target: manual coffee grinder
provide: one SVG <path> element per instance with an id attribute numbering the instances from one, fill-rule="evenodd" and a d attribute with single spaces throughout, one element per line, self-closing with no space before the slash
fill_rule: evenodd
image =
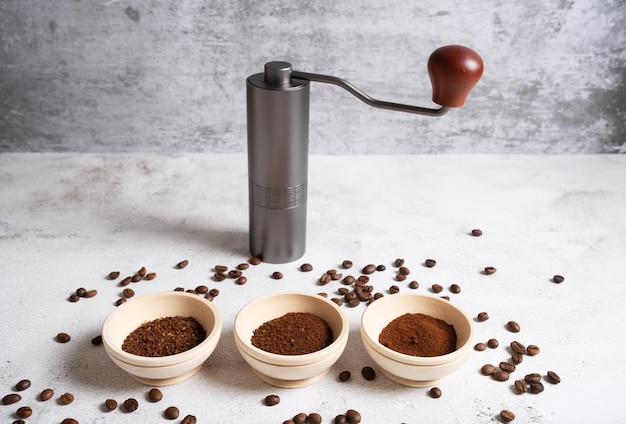
<path id="1" fill-rule="evenodd" d="M 267 263 L 285 263 L 295 261 L 305 253 L 306 243 L 306 222 L 308 162 L 309 106 L 310 80 L 340 86 L 367 104 L 374 107 L 436 117 L 444 115 L 450 108 L 462 106 L 469 92 L 482 76 L 483 62 L 479 55 L 469 48 L 457 45 L 450 45 L 439 48 L 432 53 L 428 61 L 428 72 L 432 83 L 433 101 L 442 107 L 434 109 L 382 101 L 374 99 L 350 83 L 338 77 L 295 71 L 290 63 L 279 61 L 265 63 L 264 72 L 252 75 L 247 80 L 248 171 L 249 175 L 249 231 L 250 253 Z"/>

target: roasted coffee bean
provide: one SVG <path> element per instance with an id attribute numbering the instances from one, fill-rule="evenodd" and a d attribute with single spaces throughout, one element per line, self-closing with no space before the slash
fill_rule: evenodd
<path id="1" fill-rule="evenodd" d="M 382 272 L 386 270 L 386 266 L 381 264 L 376 266 L 376 271 Z"/>
<path id="2" fill-rule="evenodd" d="M 71 302 L 76 302 L 80 300 L 80 296 L 78 296 L 78 295 L 74 293 L 70 295 L 68 299 Z"/>
<path id="3" fill-rule="evenodd" d="M 208 294 L 207 294 L 203 297 L 207 300 L 212 302 L 214 299 L 214 297 L 212 295 Z"/>
<path id="4" fill-rule="evenodd" d="M 407 276 L 403 274 L 398 273 L 395 278 L 396 278 L 397 281 L 405 281 L 407 278 Z"/>
<path id="5" fill-rule="evenodd" d="M 509 321 L 508 323 L 507 321 L 506 327 L 508 330 L 514 333 L 518 333 L 520 330 L 521 329 L 519 324 L 517 322 L 513 321 Z"/>
<path id="6" fill-rule="evenodd" d="M 371 293 L 367 292 L 361 292 L 363 293 L 358 293 L 357 298 L 361 301 L 365 301 L 363 302 L 369 301 L 372 297 Z"/>
<path id="7" fill-rule="evenodd" d="M 137 410 L 139 405 L 137 400 L 133 398 L 129 398 L 123 402 L 124 409 L 129 412 L 133 412 Z"/>
<path id="8" fill-rule="evenodd" d="M 353 262 L 349 260 L 344 260 L 342 263 L 342 268 L 347 269 L 348 269 L 352 268 L 353 264 Z"/>
<path id="9" fill-rule="evenodd" d="M 509 378 L 509 373 L 505 371 L 501 370 L 497 370 L 499 371 L 495 371 L 492 375 L 492 378 L 497 381 L 502 381 L 500 382 L 507 381 Z"/>
<path id="10" fill-rule="evenodd" d="M 23 379 L 18 382 L 15 387 L 16 391 L 22 391 L 28 389 L 31 385 L 31 381 L 27 379 Z"/>
<path id="11" fill-rule="evenodd" d="M 344 296 L 344 300 L 348 302 L 351 300 L 355 299 L 357 298 L 357 294 L 354 292 L 347 292 Z"/>
<path id="12" fill-rule="evenodd" d="M 513 353 L 511 357 L 511 362 L 516 365 L 518 365 L 522 363 L 523 361 L 523 354 L 517 353 Z"/>
<path id="13" fill-rule="evenodd" d="M 489 317 L 488 313 L 483 311 L 484 312 L 480 312 L 477 316 L 477 320 L 480 322 L 488 321 Z"/>
<path id="14" fill-rule="evenodd" d="M 178 408 L 174 406 L 170 406 L 164 411 L 164 415 L 166 419 L 173 420 L 178 418 L 179 416 L 179 410 Z"/>
<path id="15" fill-rule="evenodd" d="M 118 271 L 111 271 L 107 276 L 109 280 L 114 280 L 118 278 L 120 274 L 120 272 Z"/>
<path id="16" fill-rule="evenodd" d="M 18 417 L 23 419 L 31 416 L 33 411 L 32 412 L 32 408 L 28 406 L 24 406 L 17 409 L 16 414 Z"/>
<path id="17" fill-rule="evenodd" d="M 137 273 L 138 274 L 134 274 L 131 278 L 131 282 L 136 283 L 142 280 L 143 278 L 143 276 Z"/>
<path id="18" fill-rule="evenodd" d="M 97 294 L 97 290 L 93 289 L 91 290 L 87 290 L 84 296 L 86 298 L 91 298 L 96 296 Z"/>
<path id="19" fill-rule="evenodd" d="M 346 424 L 347 422 L 345 415 L 341 414 L 340 414 L 336 416 L 333 421 L 334 424 Z"/>
<path id="20" fill-rule="evenodd" d="M 311 413 L 310 415 L 309 413 L 307 420 L 307 424 L 321 424 L 322 422 L 322 418 L 320 414 L 316 413 Z"/>
<path id="21" fill-rule="evenodd" d="M 331 275 L 331 279 L 337 281 L 335 280 L 340 280 L 343 276 L 343 274 L 334 272 L 336 273 L 329 274 Z"/>
<path id="22" fill-rule="evenodd" d="M 319 281 L 318 281 L 320 285 L 325 285 L 331 282 L 332 278 L 331 274 L 325 273 L 319 278 Z"/>
<path id="23" fill-rule="evenodd" d="M 228 271 L 228 267 L 224 265 L 215 265 L 214 268 L 215 271 L 218 272 L 223 273 L 227 271 Z"/>
<path id="24" fill-rule="evenodd" d="M 220 293 L 220 291 L 216 288 L 212 288 L 214 289 L 209 290 L 209 294 L 213 297 L 217 297 Z"/>
<path id="25" fill-rule="evenodd" d="M 540 353 L 540 349 L 537 345 L 531 344 L 530 346 L 529 344 L 526 350 L 527 350 L 527 354 L 530 356 L 534 356 Z"/>
<path id="26" fill-rule="evenodd" d="M 152 388 L 148 393 L 148 399 L 152 402 L 158 402 L 162 400 L 163 398 L 163 394 L 160 390 L 156 388 Z"/>
<path id="27" fill-rule="evenodd" d="M 16 403 L 20 401 L 21 400 L 21 396 L 20 395 L 15 393 L 11 393 L 3 397 L 2 402 L 3 405 L 8 405 Z"/>
<path id="28" fill-rule="evenodd" d="M 80 297 L 85 297 L 85 295 L 87 291 L 85 288 L 81 287 L 81 288 L 76 289 L 75 294 L 79 296 Z"/>
<path id="29" fill-rule="evenodd" d="M 481 236 L 482 235 L 482 231 L 479 229 L 474 229 L 471 231 L 471 235 L 477 237 Z"/>
<path id="30" fill-rule="evenodd" d="M 179 269 L 185 268 L 189 263 L 189 261 L 185 259 L 177 263 L 175 267 Z"/>
<path id="31" fill-rule="evenodd" d="M 345 287 L 340 287 L 337 291 L 339 294 L 344 295 L 350 292 L 350 289 L 349 289 Z"/>
<path id="32" fill-rule="evenodd" d="M 272 273 L 272 278 L 275 279 L 281 279 L 283 278 L 283 274 L 280 272 L 276 271 Z"/>
<path id="33" fill-rule="evenodd" d="M 40 401 L 47 401 L 53 397 L 54 396 L 54 392 L 52 389 L 48 388 L 46 389 L 45 389 L 40 393 L 39 398 Z"/>
<path id="34" fill-rule="evenodd" d="M 228 277 L 231 278 L 235 279 L 238 278 L 243 275 L 242 271 L 235 269 L 228 271 Z M 282 278 L 282 273 L 280 277 L 275 277 L 273 274 L 273 278 L 279 279 L 277 278 Z"/>
<path id="35" fill-rule="evenodd" d="M 119 306 L 123 304 L 124 303 L 126 303 L 127 299 L 123 298 L 118 299 L 115 303 L 115 306 Z"/>
<path id="36" fill-rule="evenodd" d="M 348 409 L 350 410 L 347 410 L 345 415 L 347 424 L 358 424 L 360 423 L 362 418 L 360 413 L 357 411 L 353 409 Z"/>
<path id="37" fill-rule="evenodd" d="M 499 363 L 500 370 L 501 369 L 509 373 L 515 372 L 516 368 L 513 364 L 511 364 L 505 361 L 503 361 Z"/>
<path id="38" fill-rule="evenodd" d="M 357 282 L 355 282 L 355 284 L 359 284 L 360 283 L 364 284 L 368 283 L 370 279 L 369 276 L 365 275 L 362 275 L 357 278 Z"/>
<path id="39" fill-rule="evenodd" d="M 74 395 L 70 393 L 63 393 L 59 398 L 59 402 L 63 405 L 67 405 L 71 404 L 74 400 Z"/>
<path id="40" fill-rule="evenodd" d="M 342 283 L 346 285 L 350 285 L 355 283 L 356 281 L 355 277 L 354 277 L 351 275 L 347 275 L 347 276 L 343 278 Z"/>
<path id="41" fill-rule="evenodd" d="M 79 423 L 76 419 L 70 418 L 66 418 L 62 420 L 61 424 L 79 424 Z"/>
<path id="42" fill-rule="evenodd" d="M 436 284 L 432 284 L 431 289 L 433 293 L 439 293 L 443 291 L 443 286 L 435 283 Z"/>
<path id="43" fill-rule="evenodd" d="M 449 289 L 451 293 L 457 294 L 461 292 L 461 287 L 457 284 L 452 284 Z"/>
<path id="44" fill-rule="evenodd" d="M 328 296 L 328 294 L 324 292 L 321 292 L 317 293 L 317 295 L 322 297 L 327 298 Z"/>
<path id="45" fill-rule="evenodd" d="M 560 275 L 554 275 L 553 278 L 553 282 L 557 283 L 561 283 L 564 282 L 564 277 Z"/>
<path id="46" fill-rule="evenodd" d="M 378 292 L 373 295 L 374 300 L 375 299 L 379 299 L 385 296 L 383 295 L 385 294 Z"/>
<path id="47" fill-rule="evenodd" d="M 247 263 L 241 263 L 237 265 L 237 269 L 241 270 L 242 271 L 247 270 L 249 268 L 249 264 Z"/>
<path id="48" fill-rule="evenodd" d="M 216 281 L 222 281 L 226 279 L 226 275 L 221 272 L 217 272 L 213 275 L 213 279 Z"/>
<path id="49" fill-rule="evenodd" d="M 499 345 L 498 339 L 492 338 L 488 340 L 487 345 L 490 348 L 494 349 L 498 347 Z"/>
<path id="50" fill-rule="evenodd" d="M 492 266 L 488 266 L 484 268 L 484 274 L 487 275 L 491 275 L 493 274 L 498 270 L 494 267 Z"/>
<path id="51" fill-rule="evenodd" d="M 200 294 L 204 294 L 208 293 L 209 290 L 207 286 L 205 285 L 200 285 L 195 288 L 196 293 Z"/>
<path id="52" fill-rule="evenodd" d="M 305 424 L 308 417 L 309 416 L 305 413 L 302 412 L 297 414 L 292 418 L 295 424 Z"/>
<path id="53" fill-rule="evenodd" d="M 133 290 L 130 288 L 126 288 L 122 291 L 122 295 L 126 298 L 132 298 L 135 294 L 134 290 Z"/>
<path id="54" fill-rule="evenodd" d="M 429 392 L 430 397 L 434 398 L 438 398 L 441 397 L 442 393 L 439 387 L 434 387 L 430 389 Z"/>
<path id="55" fill-rule="evenodd" d="M 112 411 L 116 409 L 118 405 L 117 401 L 113 399 L 107 399 L 106 401 L 105 399 L 104 405 L 107 410 Z"/>
<path id="56" fill-rule="evenodd" d="M 424 263 L 425 266 L 431 268 L 429 267 L 434 267 L 436 264 L 436 260 L 432 259 L 426 259 Z"/>
<path id="57" fill-rule="evenodd" d="M 516 393 L 521 394 L 525 393 L 528 391 L 528 387 L 526 382 L 523 380 L 516 380 L 514 384 L 514 386 Z"/>
<path id="58" fill-rule="evenodd" d="M 373 264 L 368 264 L 363 268 L 361 272 L 364 274 L 371 274 L 375 272 L 376 270 L 376 266 Z"/>
<path id="59" fill-rule="evenodd" d="M 522 354 L 522 355 L 527 353 L 527 349 L 524 345 L 517 341 L 514 341 L 510 343 L 510 346 L 513 352 L 515 353 Z"/>
<path id="60" fill-rule="evenodd" d="M 338 298 L 334 297 L 336 298 L 331 298 L 331 302 L 332 301 L 339 306 L 342 306 L 343 304 L 343 300 L 339 298 Z"/>
<path id="61" fill-rule="evenodd" d="M 486 364 L 482 366 L 480 371 L 481 373 L 482 374 L 487 376 L 490 375 L 495 374 L 493 373 L 497 370 L 495 366 L 491 364 Z"/>
<path id="62" fill-rule="evenodd" d="M 561 379 L 559 375 L 552 371 L 548 371 L 546 376 L 546 380 L 551 383 L 554 384 L 559 384 L 561 381 Z"/>
<path id="63" fill-rule="evenodd" d="M 65 343 L 69 342 L 71 338 L 69 334 L 62 332 L 61 332 L 56 335 L 56 341 L 60 343 Z"/>
<path id="64" fill-rule="evenodd" d="M 366 366 L 367 367 L 363 367 L 361 372 L 364 379 L 370 381 L 375 379 L 376 375 L 375 371 L 372 367 Z"/>
<path id="65" fill-rule="evenodd" d="M 137 274 L 143 277 L 146 276 L 147 272 L 147 269 L 145 267 L 141 267 L 137 272 Z"/>
<path id="66" fill-rule="evenodd" d="M 182 287 L 177 287 L 173 290 L 176 292 L 183 292 L 186 290 Z"/>
<path id="67" fill-rule="evenodd" d="M 419 283 L 416 281 L 414 280 L 410 282 L 408 286 L 411 289 L 418 289 L 419 287 Z"/>
<path id="68" fill-rule="evenodd" d="M 309 272 L 313 270 L 313 266 L 312 265 L 308 263 L 305 263 L 300 266 L 300 271 L 305 272 Z"/>
<path id="69" fill-rule="evenodd" d="M 196 424 L 197 422 L 197 420 L 195 416 L 191 415 L 186 415 L 181 422 L 181 424 Z"/>
<path id="70" fill-rule="evenodd" d="M 338 379 L 341 382 L 345 382 L 351 379 L 351 372 L 346 370 L 347 371 L 343 371 L 339 374 Z"/>
<path id="71" fill-rule="evenodd" d="M 524 378 L 525 381 L 529 383 L 542 381 L 541 380 L 541 375 L 538 373 L 528 373 Z"/>
<path id="72" fill-rule="evenodd" d="M 514 413 L 508 410 L 502 410 L 500 413 L 500 417 L 502 421 L 508 423 L 508 422 L 512 422 L 515 418 L 515 417 Z"/>
<path id="73" fill-rule="evenodd" d="M 358 298 L 354 298 L 347 302 L 347 306 L 351 307 L 355 307 L 359 305 L 360 304 L 360 300 Z"/>
<path id="74" fill-rule="evenodd" d="M 392 295 L 393 294 L 399 293 L 400 290 L 398 286 L 397 285 L 393 285 L 389 287 L 389 291 Z"/>
<path id="75" fill-rule="evenodd" d="M 395 258 L 394 265 L 396 267 L 400 267 L 404 265 L 405 261 L 405 260 L 401 258 L 397 258 L 396 260 Z"/>
<path id="76" fill-rule="evenodd" d="M 448 300 L 449 302 L 450 298 L 450 297 L 446 295 L 442 296 L 440 296 L 441 299 Z"/>
<path id="77" fill-rule="evenodd" d="M 91 339 L 91 343 L 95 346 L 101 345 L 102 343 L 102 336 L 100 335 L 97 336 Z"/>
<path id="78" fill-rule="evenodd" d="M 250 263 L 252 265 L 259 265 L 261 262 L 260 258 L 256 257 L 251 257 L 250 259 L 249 257 L 248 263 Z"/>
<path id="79" fill-rule="evenodd" d="M 478 351 L 482 351 L 486 350 L 487 347 L 485 343 L 479 342 L 474 345 L 474 350 Z"/>
<path id="80" fill-rule="evenodd" d="M 529 384 L 529 392 L 535 394 L 536 394 L 540 393 L 544 391 L 544 387 L 542 383 L 539 381 L 534 381 Z"/>
<path id="81" fill-rule="evenodd" d="M 119 284 L 121 286 L 126 286 L 130 284 L 132 280 L 132 278 L 133 277 L 129 276 L 121 280 Z"/>
<path id="82" fill-rule="evenodd" d="M 267 406 L 274 406 L 280 403 L 280 397 L 277 395 L 267 395 L 264 400 L 264 404 Z"/>
<path id="83" fill-rule="evenodd" d="M 398 269 L 399 274 L 405 275 L 409 275 L 411 272 L 409 268 L 402 266 Z"/>
<path id="84" fill-rule="evenodd" d="M 241 276 L 236 280 L 236 284 L 241 285 L 243 285 L 247 283 L 247 277 L 243 276 Z"/>

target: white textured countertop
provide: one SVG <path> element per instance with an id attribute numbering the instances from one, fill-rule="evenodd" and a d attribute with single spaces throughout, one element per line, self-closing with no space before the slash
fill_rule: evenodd
<path id="1" fill-rule="evenodd" d="M 240 287 L 231 280 L 212 281 L 213 265 L 235 266 L 247 260 L 247 175 L 245 155 L 208 155 L 4 154 L 0 156 L 0 285 L 2 292 L 0 347 L 0 395 L 9 394 L 21 378 L 33 381 L 18 404 L 0 407 L 0 421 L 13 422 L 17 407 L 30 405 L 34 412 L 28 423 L 55 423 L 72 416 L 82 423 L 166 422 L 161 413 L 170 404 L 198 417 L 198 423 L 282 422 L 299 412 L 319 412 L 327 424 L 350 407 L 361 412 L 364 423 L 497 423 L 499 410 L 508 409 L 517 415 L 515 423 L 618 422 L 626 368 L 623 314 L 626 236 L 626 156 L 314 156 L 310 161 L 308 247 L 302 260 L 282 265 L 262 264 L 245 271 L 249 283 Z M 369 262 L 388 266 L 371 277 L 376 290 L 384 292 L 394 283 L 408 293 L 407 282 L 397 283 L 392 261 L 403 257 L 420 287 L 416 292 L 427 293 L 434 282 L 446 287 L 444 294 L 472 315 L 487 310 L 490 320 L 476 324 L 477 342 L 497 337 L 501 347 L 471 354 L 467 364 L 439 386 L 444 394 L 438 399 L 429 398 L 426 389 L 402 387 L 379 374 L 374 381 L 365 381 L 360 374 L 361 367 L 372 364 L 362 346 L 357 327 L 365 305 L 347 310 L 352 328 L 346 352 L 323 380 L 302 389 L 278 389 L 259 380 L 237 353 L 232 332 L 235 314 L 246 302 L 266 293 L 290 290 L 334 293 L 340 283 L 320 287 L 315 282 L 326 269 L 339 268 L 344 258 L 354 261 L 353 275 Z M 122 290 L 105 276 L 115 269 L 128 276 L 144 266 L 159 277 L 132 285 L 137 294 L 202 285 L 221 290 L 215 301 L 224 318 L 223 334 L 217 348 L 198 374 L 180 384 L 162 388 L 164 401 L 150 404 L 146 399 L 147 389 L 114 366 L 101 347 L 90 344 Z M 479 374 L 481 365 L 509 359 L 508 344 L 514 340 L 540 346 L 541 354 L 526 358 L 508 382 L 496 382 Z M 544 393 L 516 395 L 511 388 L 514 380 L 532 372 L 544 374 L 551 369 L 562 377 L 561 385 L 546 384 Z M 121 402 L 134 396 L 140 403 L 137 412 L 103 412 L 102 403 L 109 397 Z M 98 296 L 71 303 L 66 299 L 77 288 L 98 289 Z M 55 399 L 40 403 L 37 395 L 48 386 L 56 391 Z M 77 397 L 73 404 L 61 407 L 56 398 L 66 391 Z M 281 396 L 281 404 L 267 408 L 261 400 L 271 393 Z M 523 330 L 515 335 L 503 327 L 509 319 L 517 321 Z M 64 331 L 73 337 L 68 344 L 58 344 L 53 336 Z M 335 378 L 343 369 L 353 372 L 350 382 L 340 383 Z M 304 261 L 313 264 L 314 272 L 306 274 L 297 269 Z M 422 266 L 426 257 L 438 260 L 434 269 Z M 488 276 L 481 273 L 485 266 L 495 266 L 498 272 Z M 187 269 L 173 269 L 182 258 L 190 260 Z M 455 282 L 463 291 L 454 295 L 446 289 Z M 556 273 L 566 277 L 561 285 L 550 281 Z M 468 235 L 474 227 L 483 230 L 482 238 Z M 270 279 L 272 271 L 282 271 L 284 280 Z"/>

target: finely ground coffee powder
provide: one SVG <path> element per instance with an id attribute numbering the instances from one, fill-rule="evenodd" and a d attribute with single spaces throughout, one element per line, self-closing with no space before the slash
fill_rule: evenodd
<path id="1" fill-rule="evenodd" d="M 264 323 L 254 331 L 251 340 L 252 345 L 267 352 L 284 355 L 298 355 L 310 353 L 323 349 L 332 343 L 333 339 L 333 332 L 325 321 L 313 314 L 300 312 L 292 312 Z"/>
<path id="2" fill-rule="evenodd" d="M 393 320 L 384 328 L 379 336 L 379 342 L 385 346 L 393 350 L 407 355 L 429 357 L 442 355 L 450 353 L 456 350 L 456 343 L 457 337 L 453 326 L 448 324 L 444 321 L 425 314 L 417 313 L 407 313 Z"/>
<path id="3" fill-rule="evenodd" d="M 200 344 L 206 337 L 206 331 L 202 326 L 195 318 L 191 317 L 173 316 L 175 317 L 165 317 L 150 321 L 145 323 L 129 334 L 123 343 L 122 348 L 126 352 L 140 356 L 153 357 L 158 357 L 174 355 L 188 350 Z"/>

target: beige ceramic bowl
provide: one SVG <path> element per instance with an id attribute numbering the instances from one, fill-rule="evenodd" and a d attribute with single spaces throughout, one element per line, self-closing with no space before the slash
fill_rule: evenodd
<path id="1" fill-rule="evenodd" d="M 315 382 L 324 377 L 343 352 L 347 343 L 349 331 L 349 322 L 347 316 L 334 302 L 315 294 L 295 292 L 286 292 L 259 298 L 249 303 L 242 308 L 236 317 L 234 327 L 234 335 L 237 348 L 244 359 L 261 379 L 275 386 L 289 388 L 306 386 Z M 307 312 L 315 315 L 324 320 L 330 327 L 334 336 L 334 340 L 328 347 L 312 353 L 300 355 L 283 355 L 267 352 L 252 345 L 251 340 L 254 330 L 266 322 L 284 315 L 290 312 Z"/>
<path id="2" fill-rule="evenodd" d="M 102 328 L 102 337 L 105 350 L 114 363 L 136 380 L 147 385 L 161 386 L 173 384 L 188 378 L 197 372 L 216 347 L 221 334 L 222 320 L 218 311 L 212 303 L 202 297 L 188 293 L 171 291 L 151 294 L 132 299 L 116 308 L 106 319 Z M 202 343 L 190 350 L 174 355 L 159 357 L 145 357 L 127 353 L 121 349 L 124 340 L 133 331 L 145 322 L 168 316 L 194 317 L 203 327 L 208 334 Z"/>
<path id="3" fill-rule="evenodd" d="M 369 355 L 387 377 L 401 384 L 414 387 L 427 387 L 436 384 L 461 367 L 466 360 L 473 347 L 474 333 L 474 327 L 471 318 L 463 311 L 449 301 L 429 295 L 411 294 L 395 294 L 378 299 L 367 307 L 361 318 L 361 336 L 366 350 Z M 432 357 L 421 357 L 403 354 L 388 348 L 379 342 L 379 336 L 382 331 L 391 321 L 406 313 L 423 313 L 442 320 L 453 326 L 457 335 L 457 348 L 454 352 L 444 355 Z"/>

